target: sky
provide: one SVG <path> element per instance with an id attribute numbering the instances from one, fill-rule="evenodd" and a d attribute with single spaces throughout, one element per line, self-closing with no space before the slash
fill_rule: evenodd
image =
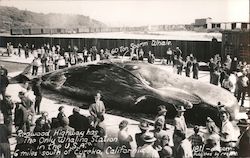
<path id="1" fill-rule="evenodd" d="M 106 24 L 112 26 L 138 26 L 149 25 L 172 24 L 189 24 L 194 23 L 194 20 L 198 18 L 204 18 L 211 17 L 213 22 L 249 22 L 250 9 L 249 0 L 132 0 L 68 0 L 60 1 L 62 0 L 0 0 L 0 6 L 9 6 L 40 13 L 54 13 L 75 14 L 79 14 L 87 16 L 105 23 Z"/>

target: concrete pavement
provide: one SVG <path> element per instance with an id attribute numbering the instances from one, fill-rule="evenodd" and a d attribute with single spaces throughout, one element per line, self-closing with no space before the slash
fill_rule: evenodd
<path id="1" fill-rule="evenodd" d="M 107 114 L 105 116 L 105 123 L 107 126 L 107 132 L 110 137 L 117 137 L 118 127 L 119 123 L 123 120 L 128 120 L 129 124 L 129 132 L 134 136 L 135 133 L 139 132 L 139 129 L 137 125 L 139 122 L 134 120 L 118 116 Z M 59 106 L 65 106 L 65 112 L 67 116 L 71 115 L 74 104 L 79 104 L 77 105 L 81 104 L 77 102 L 72 103 L 66 102 L 59 102 L 55 100 L 47 98 L 45 96 L 42 101 L 41 106 L 41 111 L 46 111 L 50 114 L 49 115 L 50 118 L 58 116 L 57 115 Z M 18 57 L 14 55 L 10 56 L 12 57 L 4 57 L 0 56 L 0 62 L 3 61 L 14 62 L 23 63 L 27 63 L 27 64 L 32 62 L 33 58 L 32 55 L 30 58 L 26 59 L 23 57 Z M 7 90 L 12 96 L 13 100 L 18 101 L 18 95 L 17 97 L 18 92 L 22 89 L 22 85 L 16 84 L 12 84 L 14 85 L 9 85 Z M 240 111 L 237 117 L 237 119 L 244 118 L 246 118 L 245 112 L 248 107 L 249 109 L 249 97 L 247 97 L 244 106 L 244 108 L 240 108 Z M 199 75 L 199 80 L 203 81 L 204 82 L 209 82 L 209 73 L 204 71 L 201 71 Z M 12 151 L 14 151 L 15 145 L 16 144 L 15 137 L 11 137 L 10 139 L 11 147 Z M 81 109 L 81 114 L 88 116 L 89 114 L 88 110 Z M 15 72 L 8 74 L 12 77 L 18 74 L 18 72 Z M 3 119 L 1 112 L 0 114 L 0 119 Z M 166 65 L 166 68 L 171 68 L 171 66 Z M 40 116 L 40 115 L 36 115 L 35 118 L 41 117 Z M 188 133 L 192 134 L 192 129 L 188 129 L 191 131 Z M 135 143 L 134 141 L 133 147 L 136 147 Z M 160 62 L 156 63 L 156 64 L 160 65 Z"/>

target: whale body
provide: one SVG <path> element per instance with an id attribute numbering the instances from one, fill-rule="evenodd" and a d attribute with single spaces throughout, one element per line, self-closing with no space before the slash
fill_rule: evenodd
<path id="1" fill-rule="evenodd" d="M 217 86 L 197 80 L 176 74 L 162 66 L 155 65 L 141 62 L 120 62 L 116 63 L 108 62 L 96 62 L 98 63 L 81 64 L 49 73 L 42 76 L 42 85 L 56 92 L 69 96 L 73 98 L 82 100 L 90 104 L 94 102 L 94 96 L 99 89 L 102 94 L 102 99 L 107 107 L 133 113 L 157 114 L 157 106 L 161 105 L 165 105 L 167 110 L 167 117 L 173 119 L 176 115 L 178 106 L 183 106 L 187 107 L 191 103 L 193 106 L 185 112 L 186 121 L 192 124 L 205 125 L 206 118 L 210 117 L 219 125 L 220 123 L 218 103 L 219 102 L 225 106 L 225 108 L 230 114 L 233 120 L 238 109 L 237 99 L 229 92 Z M 27 70 L 20 75 L 27 77 Z"/>

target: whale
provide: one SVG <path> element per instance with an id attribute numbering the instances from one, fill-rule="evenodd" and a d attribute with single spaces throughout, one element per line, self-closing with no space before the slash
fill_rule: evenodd
<path id="1" fill-rule="evenodd" d="M 141 62 L 135 62 L 131 61 L 127 62 L 118 62 L 102 61 L 100 62 L 84 63 L 44 74 L 41 76 L 42 80 L 42 86 L 53 91 L 70 97 L 74 99 L 82 100 L 89 105 L 94 102 L 94 96 L 98 90 L 101 92 L 103 103 L 104 101 L 106 107 L 126 112 L 133 113 L 151 114 L 156 115 L 158 106 L 163 105 L 166 107 L 167 111 L 166 117 L 172 120 L 176 115 L 179 107 L 182 106 L 186 107 L 185 118 L 188 123 L 199 125 L 205 125 L 207 117 L 209 117 L 213 119 L 217 125 L 221 124 L 219 114 L 220 110 L 219 101 L 229 113 L 232 119 L 234 119 L 239 107 L 237 100 L 231 93 L 221 87 L 183 76 L 175 74 L 173 71 L 163 66 Z M 29 66 L 19 75 L 13 78 L 15 80 L 31 80 L 37 77 L 31 77 L 30 72 L 31 66 Z"/>

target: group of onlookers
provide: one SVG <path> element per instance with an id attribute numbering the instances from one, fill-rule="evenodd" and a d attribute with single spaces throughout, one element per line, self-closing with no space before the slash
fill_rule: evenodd
<path id="1" fill-rule="evenodd" d="M 75 46 L 73 50 L 69 48 L 68 52 L 65 52 L 63 48 L 61 50 L 60 45 L 54 46 L 50 49 L 49 44 L 48 44 L 40 49 L 32 51 L 34 58 L 34 59 L 32 63 L 31 62 L 32 68 L 32 75 L 37 75 L 37 74 L 39 67 L 41 67 L 41 71 L 42 73 L 49 72 L 54 70 L 61 69 L 71 66 L 73 66 L 80 63 L 93 61 L 97 61 L 109 58 L 110 53 L 107 49 L 105 53 L 103 49 L 101 49 L 99 53 L 95 46 L 91 47 L 89 51 L 84 47 L 81 53 L 78 52 L 78 48 Z"/>
<path id="2" fill-rule="evenodd" d="M 169 47 L 166 52 L 162 61 L 163 64 L 167 64 L 168 65 L 172 64 L 173 66 L 174 72 L 180 75 L 182 75 L 183 71 L 185 71 L 185 76 L 187 77 L 191 77 L 191 73 L 193 74 L 192 78 L 197 79 L 198 79 L 199 69 L 199 64 L 197 60 L 193 55 L 192 52 L 190 55 L 186 56 L 186 59 L 183 59 L 183 54 L 180 48 L 178 47 L 177 47 L 174 49 L 173 49 Z"/>
<path id="3" fill-rule="evenodd" d="M 15 132 L 17 135 L 16 140 L 17 142 L 13 156 L 14 157 L 27 157 L 27 155 L 21 156 L 21 152 L 29 151 L 33 151 L 38 153 L 37 157 L 43 157 L 39 145 L 45 146 L 47 151 L 54 152 L 55 148 L 50 147 L 46 146 L 50 144 L 49 142 L 45 143 L 39 143 L 39 138 L 43 137 L 44 139 L 49 137 L 40 134 L 43 132 L 50 132 L 51 136 L 57 131 L 64 131 L 71 132 L 93 130 L 97 131 L 97 135 L 94 135 L 96 143 L 91 141 L 93 141 L 91 135 L 87 136 L 85 135 L 92 144 L 93 145 L 87 145 L 87 143 L 83 146 L 81 150 L 90 150 L 93 148 L 101 148 L 97 150 L 103 150 L 104 146 L 99 140 L 98 142 L 99 137 L 104 138 L 106 130 L 104 125 L 103 125 L 105 109 L 104 103 L 101 100 L 101 96 L 100 92 L 97 92 L 94 103 L 90 105 L 89 109 L 90 115 L 89 117 L 80 114 L 80 110 L 79 107 L 73 107 L 73 114 L 67 117 L 64 111 L 64 106 L 59 106 L 57 117 L 49 119 L 47 111 L 40 112 L 40 107 L 36 105 L 37 102 L 41 102 L 41 94 L 40 87 L 36 87 L 39 81 L 34 81 L 34 83 L 31 91 L 29 84 L 27 91 L 20 91 L 18 94 L 20 101 L 18 102 L 13 102 L 10 94 L 1 94 L 5 98 L 0 100 L 0 109 L 4 119 L 4 123 L 0 122 L 0 157 L 11 158 L 10 146 L 9 139 L 12 134 L 13 123 L 15 128 Z M 66 148 L 62 142 L 62 146 L 59 156 L 57 151 L 52 157 L 68 157 L 72 158 L 76 156 L 73 152 L 69 153 L 65 155 L 63 151 Z M 25 133 L 30 132 L 34 133 L 34 136 L 31 135 L 23 136 L 19 133 Z M 34 117 L 36 114 L 41 116 L 34 121 Z M 14 107 L 14 120 L 12 120 L 13 116 L 12 110 Z M 30 137 L 30 140 L 37 140 L 35 141 L 28 141 Z M 61 143 L 57 142 L 57 146 Z M 36 135 L 36 132 L 41 133 Z M 80 146 L 81 143 L 77 144 Z"/>
<path id="4" fill-rule="evenodd" d="M 79 63 L 88 62 L 97 60 L 97 61 L 110 58 L 111 52 L 111 51 L 107 49 L 103 49 L 97 50 L 96 46 L 92 46 L 89 50 L 85 47 L 81 50 L 75 46 L 71 48 L 70 44 L 67 49 L 61 48 L 60 44 L 56 45 L 50 46 L 50 44 L 45 44 L 38 48 L 33 43 L 30 47 L 29 43 L 27 43 L 23 46 L 19 43 L 17 47 L 17 51 L 13 50 L 13 46 L 11 42 L 7 43 L 7 51 L 9 55 L 12 54 L 19 55 L 17 56 L 21 57 L 24 51 L 24 54 L 25 58 L 29 58 L 31 54 L 34 58 L 34 59 L 31 65 L 32 65 L 32 75 L 38 75 L 38 71 L 41 67 L 41 73 L 49 72 L 57 69 L 61 69 L 67 67 L 75 65 Z"/>
<path id="5" fill-rule="evenodd" d="M 131 157 L 133 149 L 131 143 L 135 140 L 136 148 L 133 156 L 137 158 L 178 157 L 189 158 L 196 157 L 194 148 L 202 147 L 202 153 L 209 153 L 213 155 L 212 157 L 220 157 L 224 147 L 237 152 L 239 157 L 250 156 L 248 150 L 250 146 L 249 139 L 250 127 L 250 112 L 248 111 L 248 119 L 241 119 L 237 124 L 240 130 L 240 134 L 237 139 L 236 130 L 229 118 L 229 113 L 220 105 L 220 112 L 221 124 L 217 126 L 213 120 L 208 117 L 205 131 L 198 126 L 194 126 L 194 134 L 188 137 L 187 126 L 185 119 L 184 114 L 187 109 L 183 106 L 176 107 L 177 114 L 173 120 L 173 130 L 167 123 L 167 119 L 168 111 L 164 105 L 157 106 L 157 114 L 153 123 L 153 128 L 148 121 L 142 121 L 138 126 L 141 131 L 132 136 L 129 130 L 129 122 L 125 120 L 120 123 L 117 137 L 120 148 L 130 149 L 120 153 L 120 157 Z M 83 150 L 90 149 L 101 151 L 93 154 L 86 154 L 87 157 L 101 157 L 105 151 L 105 142 L 101 141 L 97 141 L 98 139 L 102 140 L 106 136 L 105 113 L 105 106 L 101 98 L 101 92 L 97 92 L 94 98 L 95 102 L 89 106 L 90 117 L 82 115 L 78 107 L 73 108 L 73 113 L 68 118 L 64 111 L 64 106 L 59 106 L 57 118 L 48 119 L 48 112 L 42 112 L 41 116 L 34 122 L 35 111 L 39 114 L 39 108 L 35 108 L 35 101 L 40 102 L 41 92 L 39 88 L 40 80 L 36 80 L 31 85 L 27 84 L 27 91 L 23 91 L 19 92 L 20 102 L 14 104 L 11 100 L 11 95 L 3 93 L 5 99 L 1 100 L 1 111 L 4 117 L 4 124 L 0 124 L 1 135 L 0 138 L 0 150 L 7 158 L 10 157 L 10 146 L 8 138 L 11 134 L 12 124 L 12 109 L 15 108 L 14 117 L 14 124 L 16 128 L 17 138 L 17 143 L 15 151 L 27 151 L 29 150 L 38 151 L 38 158 L 42 151 L 39 150 L 39 143 L 35 142 L 31 143 L 26 141 L 26 143 L 22 137 L 18 137 L 20 133 L 30 131 L 34 133 L 39 132 L 49 132 L 53 135 L 57 131 L 82 131 L 93 130 L 97 131 L 97 136 L 96 142 L 86 146 Z M 69 157 L 76 157 L 73 151 L 67 155 L 63 155 L 65 148 L 55 149 L 60 151 L 60 156 Z M 38 140 L 41 136 L 35 135 L 33 138 Z M 3 70 L 1 74 L 6 74 L 5 68 Z"/>
<path id="6" fill-rule="evenodd" d="M 237 97 L 238 101 L 242 100 L 241 101 L 241 106 L 245 105 L 244 104 L 245 97 L 248 92 L 249 95 L 250 91 L 249 84 L 250 72 L 250 68 L 249 64 L 245 61 L 244 62 L 240 61 L 235 56 L 232 60 L 230 55 L 226 55 L 225 60 L 223 61 L 218 53 L 212 58 L 211 58 L 208 65 L 210 73 L 210 83 L 215 85 L 219 85 L 223 88 L 234 93 L 235 97 Z M 173 64 L 174 70 L 178 74 L 182 75 L 183 70 L 185 70 L 185 73 L 186 77 L 190 77 L 191 72 L 193 73 L 193 77 L 194 79 L 198 79 L 199 69 L 199 64 L 193 54 L 191 54 L 187 56 L 185 62 L 182 57 L 182 52 L 179 47 L 175 47 L 177 48 L 175 49 L 168 48 L 167 52 L 166 53 L 166 59 L 167 60 L 163 59 L 163 64 Z"/>
<path id="7" fill-rule="evenodd" d="M 33 125 L 33 121 L 35 113 L 39 114 L 40 112 L 40 106 L 42 98 L 42 94 L 40 85 L 40 81 L 39 79 L 35 79 L 32 83 L 28 84 L 25 91 L 21 91 L 17 94 L 20 100 L 18 102 L 14 102 L 11 97 L 11 94 L 7 93 L 6 92 L 9 82 L 9 80 L 7 76 L 9 71 L 2 66 L 0 68 L 1 77 L 0 75 L 0 90 L 1 88 L 0 95 L 0 108 L 2 115 L 3 113 L 3 118 L 4 124 L 1 124 L 1 137 L 2 137 L 0 142 L 1 146 L 0 152 L 0 156 L 2 156 L 2 152 L 4 154 L 4 158 L 6 157 L 6 158 L 10 157 L 10 151 L 8 138 L 11 136 L 13 126 L 13 122 L 16 130 L 30 131 L 31 126 Z M 12 111 L 14 108 L 14 114 Z"/>
<path id="8" fill-rule="evenodd" d="M 240 61 L 238 61 L 237 57 L 234 57 L 232 61 L 230 55 L 227 55 L 225 60 L 223 63 L 221 58 L 218 54 L 211 58 L 209 63 L 210 73 L 210 83 L 215 85 L 219 85 L 223 88 L 233 93 L 238 100 L 239 102 L 241 99 L 241 107 L 242 105 L 243 107 L 246 94 L 247 92 L 249 95 L 249 87 L 250 67 L 245 60 L 244 62 Z"/>
<path id="9" fill-rule="evenodd" d="M 158 114 L 154 122 L 153 129 L 147 121 L 142 121 L 139 125 L 141 132 L 136 134 L 134 140 L 128 129 L 128 122 L 124 120 L 120 123 L 119 128 L 118 139 L 121 147 L 125 145 L 127 149 L 131 149 L 131 142 L 135 141 L 137 145 L 136 151 L 134 157 L 137 158 L 155 158 L 159 157 L 163 158 L 178 157 L 184 158 L 203 157 L 249 157 L 250 155 L 247 149 L 250 147 L 249 137 L 250 131 L 250 111 L 248 111 L 248 119 L 240 119 L 237 124 L 241 134 L 238 135 L 237 130 L 229 119 L 230 117 L 229 113 L 222 107 L 220 111 L 221 124 L 219 126 L 208 116 L 206 123 L 206 129 L 198 126 L 194 126 L 194 133 L 189 137 L 187 131 L 187 126 L 184 115 L 186 109 L 182 106 L 176 109 L 178 112 L 174 119 L 173 125 L 174 127 L 174 132 L 172 133 L 169 127 L 166 123 L 166 119 L 167 111 L 165 106 L 158 106 Z M 131 153 L 121 153 L 119 157 L 131 157 Z"/>
<path id="10" fill-rule="evenodd" d="M 164 55 L 164 57 L 162 60 L 162 64 L 172 64 L 174 69 L 174 72 L 180 75 L 182 75 L 183 70 L 185 70 L 185 74 L 188 78 L 189 77 L 191 76 L 191 72 L 193 73 L 193 77 L 194 79 L 198 79 L 199 69 L 199 64 L 196 58 L 191 54 L 186 57 L 186 61 L 185 59 L 184 61 L 182 56 L 183 54 L 180 48 L 178 47 L 177 47 L 174 49 L 173 49 L 169 47 Z M 138 49 L 133 50 L 135 51 L 131 51 L 131 58 L 132 60 L 143 61 L 145 56 L 145 54 L 142 48 Z M 147 55 L 146 55 L 148 63 L 152 63 L 151 64 L 155 63 L 155 58 L 154 54 L 150 51 L 149 50 Z"/>
<path id="11" fill-rule="evenodd" d="M 194 134 L 187 138 L 187 126 L 184 115 L 186 109 L 182 106 L 176 107 L 177 114 L 173 121 L 174 131 L 172 135 L 166 120 L 167 111 L 166 106 L 158 106 L 158 113 L 155 119 L 152 130 L 147 121 L 142 121 L 139 126 L 141 133 L 137 133 L 134 140 L 128 129 L 129 122 L 124 120 L 119 125 L 118 139 L 120 147 L 125 147 L 132 150 L 131 142 L 136 141 L 137 147 L 134 157 L 142 158 L 147 157 L 153 158 L 162 157 L 180 157 L 187 158 L 195 156 L 193 148 L 201 145 L 204 153 L 212 153 L 214 158 L 221 153 L 223 148 L 228 147 L 238 152 L 238 156 L 245 157 L 250 156 L 248 150 L 250 146 L 250 112 L 248 111 L 248 119 L 241 119 L 237 124 L 240 130 L 240 136 L 235 135 L 235 129 L 226 110 L 222 107 L 220 110 L 220 116 L 222 124 L 218 127 L 212 119 L 208 117 L 206 125 L 207 131 L 201 135 L 200 127 L 194 126 Z M 43 112 L 41 116 L 34 122 L 34 114 L 41 114 L 40 107 L 42 98 L 41 83 L 41 79 L 37 79 L 26 85 L 26 90 L 18 93 L 21 102 L 14 103 L 11 99 L 11 95 L 6 94 L 6 89 L 9 83 L 7 75 L 8 71 L 2 65 L 0 68 L 0 79 L 1 109 L 4 119 L 4 124 L 0 124 L 1 135 L 0 136 L 0 157 L 2 153 L 7 157 L 11 157 L 8 138 L 12 132 L 13 121 L 18 135 L 19 132 L 43 132 L 48 131 L 55 132 L 56 130 L 85 131 L 89 129 L 93 129 L 98 131 L 98 136 L 100 139 L 106 136 L 106 130 L 104 122 L 105 106 L 101 98 L 101 92 L 97 92 L 95 96 L 95 102 L 89 106 L 89 110 L 90 116 L 88 117 L 80 114 L 80 108 L 74 107 L 72 116 L 66 117 L 63 106 L 59 107 L 57 117 L 49 119 L 47 112 Z M 230 79 L 230 74 L 242 74 L 237 76 L 235 95 L 237 96 L 238 100 L 242 99 L 241 105 L 243 105 L 246 93 L 249 87 L 249 68 L 246 62 L 242 63 L 238 62 L 236 58 L 232 61 L 229 55 L 222 65 L 220 57 L 217 55 L 209 62 L 210 72 L 210 84 L 220 85 L 224 88 L 232 92 L 233 83 Z M 76 47 L 71 55 L 67 56 L 66 53 L 60 55 L 60 47 L 49 49 L 48 44 L 42 53 L 32 53 L 36 57 L 32 63 L 33 69 L 32 75 L 37 75 L 38 68 L 44 66 L 43 72 L 47 72 L 59 68 L 64 68 L 66 64 L 66 59 L 76 58 L 74 63 L 69 62 L 67 66 L 77 64 L 79 62 L 84 62 L 93 59 L 78 59 Z M 198 79 L 198 75 L 199 65 L 191 53 L 187 58 L 185 64 L 182 60 L 182 51 L 177 46 L 174 58 L 173 65 L 177 70 L 180 75 L 185 67 L 186 76 L 190 77 L 191 67 L 194 79 Z M 17 141 L 16 150 L 26 150 L 38 144 L 26 144 L 22 139 L 17 137 Z M 93 149 L 94 148 L 104 152 L 105 143 L 100 141 L 95 143 L 87 148 Z M 148 63 L 154 63 L 154 55 L 149 51 Z M 130 152 L 122 152 L 119 157 L 132 157 Z M 102 50 L 96 54 L 93 60 L 99 60 L 101 55 L 104 51 Z M 50 57 L 54 67 L 50 70 L 47 66 L 49 65 L 47 61 Z M 55 67 L 54 58 L 55 54 L 60 56 Z M 138 59 L 143 61 L 143 52 L 139 52 L 140 55 Z M 14 120 L 12 120 L 12 109 L 14 109 Z M 67 156 L 72 157 L 77 156 L 72 153 Z M 91 51 L 97 52 L 96 46 Z M 169 58 L 167 64 L 171 63 L 171 58 Z M 101 153 L 93 156 L 101 156 Z M 168 51 L 167 55 L 172 55 Z M 88 50 L 84 50 L 87 54 Z"/>

